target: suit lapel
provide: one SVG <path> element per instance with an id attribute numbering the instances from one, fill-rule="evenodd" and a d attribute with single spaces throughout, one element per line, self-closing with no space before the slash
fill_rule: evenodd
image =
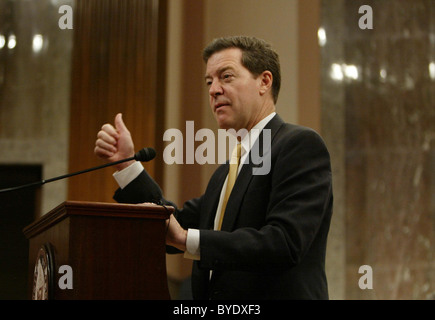
<path id="1" fill-rule="evenodd" d="M 253 161 L 252 156 L 250 152 L 237 178 L 231 194 L 228 201 L 223 221 L 221 230 L 226 231 L 232 231 L 239 212 L 240 212 L 240 208 L 243 198 L 247 191 L 247 189 L 253 177 L 253 170 L 257 165 L 258 161 Z M 263 134 L 265 128 L 271 130 L 271 142 L 272 142 L 276 134 L 284 123 L 278 114 L 271 119 L 260 134 L 251 151 L 256 148 L 263 157 L 270 156 L 271 158 L 271 145 L 263 145 Z M 225 172 L 228 173 L 228 163 L 227 168 Z M 267 144 L 268 144 L 268 141 L 264 141 Z"/>

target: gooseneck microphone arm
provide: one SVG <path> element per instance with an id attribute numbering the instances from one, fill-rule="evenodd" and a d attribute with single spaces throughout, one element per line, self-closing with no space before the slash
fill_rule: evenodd
<path id="1" fill-rule="evenodd" d="M 0 190 L 0 193 L 4 193 L 14 191 L 31 187 L 35 187 L 43 185 L 43 184 L 59 180 L 81 174 L 119 164 L 125 162 L 134 160 L 138 161 L 145 162 L 149 161 L 155 158 L 157 152 L 152 148 L 144 148 L 139 151 L 132 157 L 113 162 L 102 165 L 95 167 L 64 175 L 44 180 L 39 181 L 24 185 L 3 189 Z"/>

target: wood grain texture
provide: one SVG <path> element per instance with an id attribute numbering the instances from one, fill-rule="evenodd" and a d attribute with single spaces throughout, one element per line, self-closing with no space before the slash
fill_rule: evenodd
<path id="1" fill-rule="evenodd" d="M 121 111 L 125 123 L 131 132 L 137 150 L 146 147 L 154 147 L 161 155 L 164 108 L 164 81 L 166 0 L 127 0 L 123 1 L 103 0 L 77 0 L 74 15 L 74 37 L 70 123 L 70 142 L 69 171 L 74 172 L 103 163 L 93 153 L 97 133 L 104 123 L 113 123 L 115 115 Z M 111 202 L 116 185 L 112 176 L 114 168 L 108 168 L 69 179 L 68 192 L 68 200 L 79 200 Z M 146 169 L 160 182 L 162 177 L 162 158 L 145 164 Z"/>

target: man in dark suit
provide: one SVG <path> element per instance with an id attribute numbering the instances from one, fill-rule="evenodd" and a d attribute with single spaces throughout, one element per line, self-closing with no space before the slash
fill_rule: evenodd
<path id="1" fill-rule="evenodd" d="M 192 278 L 193 298 L 198 299 L 328 299 L 327 281 L 325 271 L 326 245 L 332 211 L 332 181 L 329 155 L 324 143 L 317 133 L 307 128 L 285 123 L 274 111 L 280 87 L 280 72 L 278 56 L 265 41 L 249 37 L 231 37 L 214 40 L 204 51 L 204 60 L 207 66 L 205 78 L 209 91 L 211 109 L 221 129 L 232 129 L 245 133 L 238 137 L 240 148 L 235 166 L 227 163 L 219 167 L 211 178 L 206 190 L 201 197 L 188 201 L 169 218 L 166 240 L 169 252 L 185 252 L 186 257 L 194 259 Z M 172 204 L 163 198 L 159 187 L 138 162 L 119 165 L 115 177 L 120 185 L 114 197 L 118 202 L 136 203 L 154 201 Z M 114 126 L 106 124 L 98 134 L 95 151 L 97 155 L 112 161 L 131 156 L 135 152 L 132 140 L 120 114 L 116 116 Z M 254 154 L 262 154 L 262 159 L 268 159 L 269 163 L 264 172 L 255 171 L 259 166 Z M 233 172 L 236 178 L 232 188 L 232 180 Z M 230 192 L 226 199 L 227 187 Z"/>

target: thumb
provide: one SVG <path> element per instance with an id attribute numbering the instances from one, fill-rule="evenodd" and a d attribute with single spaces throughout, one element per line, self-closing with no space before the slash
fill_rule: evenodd
<path id="1" fill-rule="evenodd" d="M 116 130 L 121 134 L 121 133 L 125 132 L 129 132 L 126 126 L 123 121 L 122 117 L 122 113 L 118 113 L 115 118 L 115 122 L 114 122 Z"/>

